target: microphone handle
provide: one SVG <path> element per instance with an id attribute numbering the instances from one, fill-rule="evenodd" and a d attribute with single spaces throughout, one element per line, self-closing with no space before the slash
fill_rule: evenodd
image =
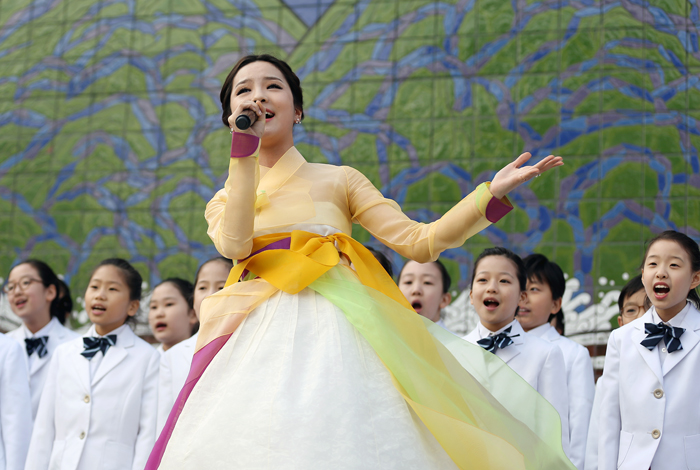
<path id="1" fill-rule="evenodd" d="M 249 128 L 252 124 L 252 122 L 249 116 L 245 114 L 241 114 L 236 118 L 235 123 L 236 127 L 241 130 L 245 130 Z"/>

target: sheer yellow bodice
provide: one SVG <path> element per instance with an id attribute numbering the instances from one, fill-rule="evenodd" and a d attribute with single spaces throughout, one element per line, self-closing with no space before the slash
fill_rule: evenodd
<path id="1" fill-rule="evenodd" d="M 209 226 L 208 233 L 220 253 L 230 259 L 241 259 L 250 255 L 254 237 L 270 233 L 291 231 L 291 227 L 307 231 L 309 226 L 325 226 L 348 235 L 352 234 L 352 223 L 359 223 L 377 239 L 403 256 L 421 262 L 434 261 L 444 249 L 459 247 L 471 236 L 487 227 L 494 218 L 485 216 L 495 204 L 510 208 L 506 198 L 501 201 L 496 200 L 488 189 L 488 183 L 482 184 L 437 221 L 426 224 L 413 221 L 406 216 L 396 202 L 383 196 L 362 173 L 350 167 L 308 163 L 294 146 L 271 168 L 260 167 L 257 161 L 257 152 L 249 157 L 231 159 L 228 178 L 225 185 L 208 204 L 205 215 Z"/>

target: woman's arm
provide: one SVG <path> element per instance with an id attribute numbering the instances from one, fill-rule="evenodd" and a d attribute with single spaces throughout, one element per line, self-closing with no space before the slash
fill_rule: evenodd
<path id="1" fill-rule="evenodd" d="M 492 196 L 486 184 L 480 186 L 438 220 L 431 223 L 419 223 L 407 217 L 395 201 L 384 198 L 365 176 L 353 169 L 347 168 L 350 210 L 354 221 L 360 224 L 381 242 L 405 257 L 423 263 L 436 260 L 442 251 L 460 246 L 470 237 L 499 219 L 512 208 L 507 201 L 499 201 Z M 491 219 L 487 219 L 487 211 Z"/>
<path id="2" fill-rule="evenodd" d="M 229 127 L 233 130 L 230 159 L 229 174 L 223 190 L 218 191 L 212 200 L 207 204 L 205 215 L 208 225 L 207 233 L 214 243 L 217 249 L 223 256 L 234 260 L 247 257 L 251 253 L 254 225 L 256 192 L 260 180 L 258 159 L 261 137 L 264 133 L 265 119 L 257 119 L 250 128 L 244 131 L 238 130 L 235 126 L 235 118 L 246 111 L 254 111 L 258 117 L 264 116 L 265 106 L 258 102 L 246 101 L 239 105 L 229 118 Z"/>
<path id="3" fill-rule="evenodd" d="M 467 239 L 503 217 L 512 207 L 504 195 L 511 191 L 521 184 L 556 166 L 562 165 L 561 158 L 550 156 L 533 166 L 521 167 L 531 157 L 527 152 L 498 172 L 491 183 L 482 184 L 435 222 L 427 224 L 415 222 L 407 217 L 395 201 L 385 198 L 363 174 L 349 167 L 345 167 L 348 184 L 348 202 L 353 221 L 359 223 L 380 241 L 403 256 L 419 262 L 426 262 L 436 260 L 442 251 L 461 246 Z"/>
<path id="4" fill-rule="evenodd" d="M 223 189 L 217 192 L 207 205 L 205 215 L 208 225 L 207 233 L 214 243 L 217 249 L 223 256 L 234 260 L 247 257 L 251 252 L 253 236 L 256 192 L 259 180 L 258 149 L 251 156 L 240 158 L 231 158 L 229 169 L 229 176 Z"/>

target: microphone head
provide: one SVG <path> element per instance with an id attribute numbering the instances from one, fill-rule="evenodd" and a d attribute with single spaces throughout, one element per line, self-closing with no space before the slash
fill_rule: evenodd
<path id="1" fill-rule="evenodd" d="M 235 123 L 236 127 L 241 130 L 245 130 L 249 128 L 250 127 L 252 123 L 250 118 L 246 115 L 245 114 L 241 114 L 236 118 Z"/>

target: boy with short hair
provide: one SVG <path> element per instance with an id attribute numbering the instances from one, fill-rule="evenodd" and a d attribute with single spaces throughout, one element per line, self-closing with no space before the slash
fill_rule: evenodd
<path id="1" fill-rule="evenodd" d="M 568 455 L 570 459 L 579 470 L 583 470 L 586 451 L 586 443 L 595 390 L 592 362 L 587 348 L 559 334 L 549 321 L 561 311 L 562 300 L 565 289 L 565 279 L 561 268 L 541 254 L 532 254 L 524 259 L 527 280 L 526 295 L 520 302 L 517 317 L 524 330 L 528 333 L 539 337 L 559 347 L 564 355 L 568 390 L 569 429 L 562 432 L 568 432 L 570 445 Z"/>
<path id="2" fill-rule="evenodd" d="M 620 313 L 618 316 L 618 324 L 620 327 L 644 315 L 650 306 L 648 302 L 640 274 L 632 278 L 623 288 L 620 293 L 618 300 L 618 304 Z"/>

